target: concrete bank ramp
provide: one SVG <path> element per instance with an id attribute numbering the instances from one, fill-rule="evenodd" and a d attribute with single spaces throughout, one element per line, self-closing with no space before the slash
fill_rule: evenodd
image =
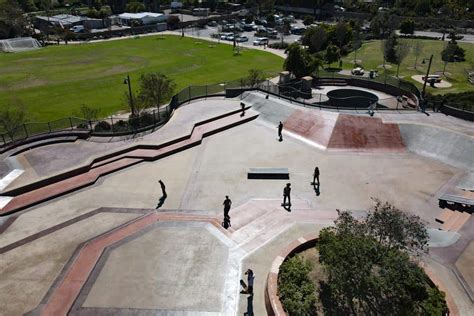
<path id="1" fill-rule="evenodd" d="M 464 169 L 474 170 L 474 139 L 468 136 L 445 129 L 432 126 L 413 124 L 399 124 L 399 129 L 406 147 L 411 152 L 424 156 Z"/>

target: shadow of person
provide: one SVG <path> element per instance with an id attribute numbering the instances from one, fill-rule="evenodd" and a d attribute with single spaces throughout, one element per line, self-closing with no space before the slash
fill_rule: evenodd
<path id="1" fill-rule="evenodd" d="M 286 204 L 282 205 L 283 207 L 286 211 L 291 212 L 291 204 Z"/>
<path id="2" fill-rule="evenodd" d="M 313 183 L 313 187 L 317 197 L 318 196 L 320 195 L 320 184 L 318 183 Z"/>
<path id="3" fill-rule="evenodd" d="M 249 295 L 247 299 L 247 310 L 244 314 L 244 316 L 252 316 L 254 315 L 253 308 L 253 295 Z"/>
<path id="4" fill-rule="evenodd" d="M 162 207 L 164 203 L 167 198 L 167 195 L 164 195 L 160 197 L 159 202 L 156 207 L 155 209 L 158 209 Z"/>

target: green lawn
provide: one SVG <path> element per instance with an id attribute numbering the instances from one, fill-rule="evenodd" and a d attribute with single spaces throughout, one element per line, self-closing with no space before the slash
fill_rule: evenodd
<path id="1" fill-rule="evenodd" d="M 176 36 L 150 36 L 137 39 L 128 39 L 90 44 L 51 46 L 34 51 L 11 54 L 0 54 L 0 109 L 7 104 L 22 104 L 27 109 L 30 121 L 44 121 L 75 115 L 82 104 L 100 109 L 100 115 L 105 116 L 127 108 L 122 96 L 127 89 L 123 82 L 125 76 L 130 73 L 133 89 L 138 88 L 138 79 L 141 74 L 147 72 L 161 72 L 174 79 L 177 84 L 177 91 L 189 85 L 201 85 L 233 80 L 246 76 L 249 69 L 255 68 L 264 70 L 270 75 L 274 75 L 282 69 L 283 59 L 272 54 L 256 50 L 246 50 L 237 56 L 233 55 L 232 46 Z"/>
<path id="2" fill-rule="evenodd" d="M 434 55 L 430 73 L 443 70 L 444 63 L 441 59 L 441 52 L 446 42 L 434 40 L 415 40 L 423 42 L 424 46 L 423 51 L 418 59 L 416 71 L 414 68 L 415 60 L 414 54 L 411 51 L 400 66 L 400 77 L 404 78 L 414 83 L 421 89 L 422 84 L 411 79 L 411 76 L 417 74 L 426 74 L 428 63 L 422 64 L 422 59 L 426 57 L 429 59 L 430 55 Z M 434 94 L 440 94 L 462 92 L 474 89 L 474 85 L 470 84 L 467 80 L 466 70 L 474 69 L 474 44 L 466 43 L 459 43 L 466 51 L 466 61 L 458 63 L 448 63 L 446 70 L 446 80 L 453 84 L 452 88 L 439 89 L 427 87 L 427 92 Z M 357 53 L 357 59 L 361 60 L 363 66 L 366 70 L 375 69 L 379 69 L 379 74 L 383 74 L 383 69 L 376 68 L 383 63 L 383 59 L 380 40 L 369 41 L 362 46 Z M 350 69 L 353 67 L 354 53 L 352 53 L 343 59 L 345 69 Z M 387 72 L 392 75 L 396 75 L 396 64 Z M 413 43 L 413 39 L 401 39 L 409 43 Z"/>

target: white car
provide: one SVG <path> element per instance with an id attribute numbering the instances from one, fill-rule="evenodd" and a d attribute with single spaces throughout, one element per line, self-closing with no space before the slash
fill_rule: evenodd
<path id="1" fill-rule="evenodd" d="M 263 37 L 261 38 L 257 38 L 254 42 L 253 40 L 253 45 L 256 46 L 264 45 L 268 45 L 268 40 L 269 42 L 268 38 Z"/>
<path id="2" fill-rule="evenodd" d="M 238 42 L 247 42 L 249 40 L 247 36 L 236 36 L 235 41 Z"/>
<path id="3" fill-rule="evenodd" d="M 352 68 L 351 72 L 353 75 L 357 75 L 360 76 L 364 75 L 364 69 L 360 67 L 357 67 L 353 69 Z"/>
<path id="4" fill-rule="evenodd" d="M 226 40 L 228 36 L 232 36 L 234 34 L 232 33 L 220 33 L 220 39 L 222 40 Z"/>

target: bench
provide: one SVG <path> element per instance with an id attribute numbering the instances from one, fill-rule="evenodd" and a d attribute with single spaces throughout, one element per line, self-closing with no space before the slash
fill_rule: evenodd
<path id="1" fill-rule="evenodd" d="M 289 178 L 289 173 L 288 168 L 249 168 L 248 173 L 248 179 L 269 179 L 288 180 Z"/>

